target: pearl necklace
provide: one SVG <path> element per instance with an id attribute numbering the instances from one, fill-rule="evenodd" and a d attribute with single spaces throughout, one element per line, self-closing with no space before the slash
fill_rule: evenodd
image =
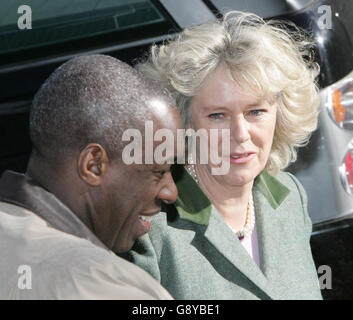
<path id="1" fill-rule="evenodd" d="M 255 216 L 253 198 L 252 193 L 250 193 L 250 195 L 247 208 L 247 212 L 246 221 L 244 226 L 241 230 L 237 231 L 236 231 L 227 223 L 229 227 L 238 238 L 240 240 L 242 240 L 251 236 L 254 229 L 255 223 Z M 186 168 L 189 173 L 194 179 L 198 184 L 200 184 L 199 183 L 194 164 L 190 164 L 191 160 L 187 166 L 186 164 Z"/>
<path id="2" fill-rule="evenodd" d="M 228 225 L 235 234 L 239 239 L 240 240 L 242 240 L 251 236 L 254 229 L 255 223 L 255 217 L 253 200 L 252 193 L 250 193 L 250 195 L 247 208 L 247 214 L 246 221 L 244 227 L 240 230 L 236 232 L 228 223 Z"/>

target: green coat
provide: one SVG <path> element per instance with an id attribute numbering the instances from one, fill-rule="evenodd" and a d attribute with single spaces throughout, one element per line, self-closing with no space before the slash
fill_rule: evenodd
<path id="1" fill-rule="evenodd" d="M 183 170 L 182 177 L 177 183 L 179 197 L 175 205 L 168 207 L 167 214 L 161 213 L 154 217 L 150 232 L 139 239 L 126 257 L 147 271 L 165 287 L 175 299 L 322 299 L 317 274 L 313 260 L 309 242 L 312 226 L 307 210 L 307 199 L 304 189 L 295 177 L 288 173 L 281 172 L 276 178 L 271 176 L 265 171 L 255 180 L 253 192 L 260 256 L 261 270 L 246 251 L 200 188 L 187 171 Z"/>

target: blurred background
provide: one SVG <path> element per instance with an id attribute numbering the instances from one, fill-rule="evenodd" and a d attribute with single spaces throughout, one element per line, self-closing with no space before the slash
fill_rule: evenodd
<path id="1" fill-rule="evenodd" d="M 332 273 L 332 280 L 323 283 L 326 288 L 321 290 L 325 299 L 353 299 L 353 0 L 330 0 L 324 1 L 304 0 L 115 0 L 13 0 L 0 3 L 0 174 L 7 169 L 25 172 L 31 148 L 28 132 L 28 111 L 34 94 L 53 70 L 68 59 L 80 54 L 103 53 L 116 57 L 132 65 L 146 52 L 152 43 L 158 43 L 173 37 L 184 28 L 214 19 L 232 9 L 253 12 L 267 19 L 274 18 L 287 19 L 310 32 L 317 46 L 315 57 L 322 69 L 318 80 L 321 101 L 320 108 L 319 128 L 313 135 L 308 146 L 300 149 L 298 161 L 287 170 L 296 175 L 307 191 L 309 213 L 314 224 L 311 242 L 314 259 L 317 266 L 330 266 Z"/>

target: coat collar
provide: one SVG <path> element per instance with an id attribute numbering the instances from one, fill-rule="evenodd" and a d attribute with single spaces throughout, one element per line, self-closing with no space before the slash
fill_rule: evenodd
<path id="1" fill-rule="evenodd" d="M 183 169 L 182 178 L 177 182 L 178 192 L 179 196 L 175 204 L 181 218 L 202 225 L 208 225 L 212 210 L 212 205 L 208 197 L 204 193 L 196 182 L 185 169 Z M 273 209 L 276 210 L 290 193 L 289 189 L 274 177 L 264 170 L 255 180 L 253 190 L 253 192 L 260 192 L 265 198 Z"/>
<path id="2" fill-rule="evenodd" d="M 100 247 L 106 249 L 107 248 L 70 209 L 66 206 L 53 194 L 44 189 L 33 180 L 22 174 L 11 171 L 5 171 L 1 177 L 0 182 L 0 201 L 10 203 L 25 208 L 45 220 L 48 226 L 69 234 L 88 240 Z"/>

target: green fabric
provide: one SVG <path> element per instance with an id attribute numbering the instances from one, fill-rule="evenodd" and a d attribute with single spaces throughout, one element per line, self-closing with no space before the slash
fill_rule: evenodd
<path id="1" fill-rule="evenodd" d="M 208 225 L 212 206 L 210 201 L 187 171 L 185 170 L 183 177 L 177 184 L 179 196 L 175 204 L 181 218 L 203 225 Z M 271 206 L 275 209 L 277 209 L 291 191 L 289 189 L 266 171 L 264 170 L 256 179 L 254 185 L 259 188 Z M 193 189 L 192 193 L 188 192 Z"/>
<path id="2" fill-rule="evenodd" d="M 177 183 L 178 191 L 178 197 L 175 205 L 181 218 L 191 221 L 198 224 L 204 225 L 208 225 L 209 220 L 211 212 L 211 203 L 207 196 L 203 192 L 198 186 L 191 176 L 185 171 L 183 178 Z M 188 192 L 193 189 L 192 193 Z"/>
<path id="3" fill-rule="evenodd" d="M 137 240 L 133 248 L 125 257 L 147 271 L 167 289 L 175 299 L 322 299 L 318 282 L 318 278 L 309 243 L 312 225 L 306 209 L 307 201 L 304 189 L 295 177 L 287 173 L 281 173 L 274 178 L 263 171 L 254 184 L 253 191 L 258 242 L 261 263 L 260 267 L 254 262 L 238 239 L 227 225 L 219 213 L 192 178 L 185 172 L 177 183 L 179 197 L 176 204 L 168 207 L 167 214 L 161 213 L 154 217 L 150 232 Z"/>
<path id="4" fill-rule="evenodd" d="M 274 177 L 270 175 L 267 171 L 263 171 L 255 180 L 255 184 L 261 191 L 267 200 L 274 209 L 277 209 L 284 200 L 288 195 L 290 191 L 288 188 L 281 183 Z"/>

